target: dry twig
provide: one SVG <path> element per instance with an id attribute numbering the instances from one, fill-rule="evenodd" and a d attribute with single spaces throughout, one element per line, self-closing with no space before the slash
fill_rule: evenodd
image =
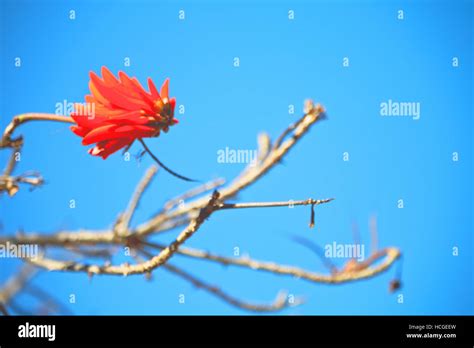
<path id="1" fill-rule="evenodd" d="M 329 202 L 333 199 L 269 202 L 231 203 L 227 202 L 246 188 L 255 183 L 279 163 L 282 159 L 309 130 L 316 123 L 324 118 L 324 108 L 307 100 L 304 115 L 280 134 L 273 144 L 266 133 L 260 134 L 258 138 L 259 151 L 256 162 L 248 166 L 229 184 L 223 187 L 224 182 L 221 178 L 193 189 L 166 202 L 162 209 L 147 220 L 135 227 L 131 226 L 131 221 L 142 197 L 157 171 L 157 167 L 150 167 L 138 185 L 125 211 L 121 213 L 111 229 L 97 230 L 60 231 L 54 234 L 28 233 L 5 237 L 0 237 L 0 243 L 35 244 L 44 247 L 53 247 L 76 251 L 86 257 L 93 257 L 97 251 L 90 249 L 101 246 L 100 253 L 108 256 L 107 247 L 124 246 L 140 250 L 149 257 L 134 264 L 111 265 L 108 261 L 103 265 L 82 263 L 75 261 L 63 261 L 52 259 L 44 255 L 27 261 L 37 266 L 48 270 L 115 275 L 149 274 L 154 270 L 162 266 L 167 270 L 235 306 L 252 311 L 271 311 L 280 310 L 288 306 L 286 296 L 280 296 L 274 303 L 267 305 L 252 304 L 238 299 L 199 279 L 184 270 L 169 264 L 168 260 L 175 254 L 217 263 L 301 278 L 316 283 L 338 284 L 372 277 L 388 269 L 400 256 L 399 250 L 392 247 L 374 251 L 368 259 L 362 262 L 349 262 L 343 269 L 332 272 L 328 275 L 314 272 L 291 266 L 245 258 L 227 257 L 183 246 L 200 228 L 205 221 L 216 211 L 221 210 L 311 205 L 311 217 L 310 226 L 314 225 L 314 206 Z M 13 133 L 18 126 L 26 122 L 37 120 L 73 123 L 70 117 L 45 114 L 24 114 L 15 117 L 5 130 L 0 142 L 0 148 L 12 148 L 13 153 L 0 179 L 0 191 L 6 191 L 11 195 L 15 194 L 21 182 L 36 186 L 44 183 L 41 175 L 12 177 L 16 164 L 15 157 L 20 151 L 23 144 L 23 137 L 12 138 Z M 166 246 L 152 242 L 148 239 L 155 234 L 171 230 L 180 226 L 185 226 L 173 241 Z M 0 310 L 6 314 L 6 305 L 18 290 L 18 286 L 7 284 L 0 293 Z M 222 187 L 211 195 L 197 196 L 216 188 Z M 152 254 L 143 248 L 152 248 L 158 253 Z M 24 278 L 21 272 L 17 275 L 20 280 Z"/>

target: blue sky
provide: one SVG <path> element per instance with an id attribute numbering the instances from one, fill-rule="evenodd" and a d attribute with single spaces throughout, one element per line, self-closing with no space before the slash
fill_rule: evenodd
<path id="1" fill-rule="evenodd" d="M 235 246 L 252 257 L 324 271 L 321 262 L 313 253 L 289 240 L 292 235 L 303 236 L 322 246 L 332 243 L 352 243 L 352 224 L 357 222 L 367 251 L 370 240 L 368 218 L 377 216 L 380 246 L 397 246 L 403 253 L 403 305 L 387 290 L 396 268 L 369 280 L 342 285 L 319 285 L 296 279 L 176 257 L 173 263 L 245 300 L 270 302 L 281 288 L 307 297 L 307 304 L 286 310 L 281 314 L 473 314 L 472 185 L 473 6 L 471 1 L 317 1 L 238 2 L 198 1 L 1 1 L 0 21 L 0 124 L 3 129 L 14 115 L 26 112 L 55 112 L 57 103 L 82 101 L 88 90 L 89 71 L 99 72 L 103 64 L 116 74 L 120 69 L 144 82 L 149 76 L 158 84 L 170 77 L 170 92 L 186 110 L 170 133 L 147 142 L 164 163 L 186 175 L 204 180 L 221 176 L 231 180 L 245 165 L 217 163 L 219 149 L 256 149 L 256 135 L 263 130 L 274 138 L 301 114 L 304 99 L 311 98 L 325 106 L 329 120 L 316 125 L 276 169 L 238 196 L 241 202 L 336 197 L 334 202 L 317 208 L 315 230 L 307 228 L 309 212 L 306 208 L 229 211 L 217 212 L 187 244 L 230 256 Z M 31 192 L 24 186 L 14 198 L 0 197 L 2 234 L 24 231 L 54 232 L 59 229 L 110 228 L 152 159 L 125 162 L 118 153 L 105 161 L 87 154 L 87 150 L 65 124 L 35 123 L 20 128 L 26 142 L 16 174 L 38 169 L 48 181 L 44 187 Z M 76 294 L 76 304 L 68 306 L 75 314 L 246 314 L 160 269 L 151 283 L 140 277 L 94 277 L 91 282 L 85 274 L 41 273 L 34 282 L 66 303 L 70 294 Z M 193 186 L 161 171 L 146 194 L 132 223 L 138 224 L 151 216 L 167 199 Z M 380 116 L 380 104 L 387 101 L 420 103 L 420 118 Z M 5 280 L 19 264 L 14 260 L 1 260 L 0 280 Z M 178 231 L 162 235 L 158 240 L 169 241 Z M 0 159 L 4 164 L 10 153 L 1 151 Z M 178 302 L 179 293 L 187 296 L 185 305 Z M 295 105 L 295 115 L 288 114 L 288 105 Z M 76 199 L 76 209 L 69 209 L 69 200 Z M 233 67 L 234 57 L 240 58 L 240 67 Z M 294 10 L 295 19 L 289 21 L 288 10 Z M 178 18 L 180 9 L 185 11 L 185 21 Z M 404 209 L 397 208 L 398 199 L 404 200 Z M 21 300 L 27 307 L 32 301 L 22 296 Z M 349 58 L 349 67 L 343 67 L 343 57 Z M 21 57 L 21 67 L 14 67 L 16 58 Z M 350 160 L 343 162 L 343 153 L 348 151 Z M 459 161 L 452 161 L 453 152 L 459 153 Z M 459 247 L 459 256 L 453 256 L 453 247 Z M 453 68 L 453 57 L 458 57 L 458 66 Z M 72 9 L 77 18 L 68 19 Z M 123 66 L 127 56 L 132 64 Z M 396 18 L 403 9 L 403 20 Z M 131 153 L 140 151 L 136 144 Z"/>

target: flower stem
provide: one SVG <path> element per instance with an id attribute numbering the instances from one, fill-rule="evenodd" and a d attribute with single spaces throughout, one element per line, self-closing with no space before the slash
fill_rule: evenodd
<path id="1" fill-rule="evenodd" d="M 164 169 L 169 173 L 172 175 L 185 181 L 192 182 L 198 182 L 198 180 L 191 179 L 181 175 L 175 172 L 166 166 L 153 154 L 145 143 L 142 138 L 138 138 L 139 142 L 143 145 L 145 151 Z"/>

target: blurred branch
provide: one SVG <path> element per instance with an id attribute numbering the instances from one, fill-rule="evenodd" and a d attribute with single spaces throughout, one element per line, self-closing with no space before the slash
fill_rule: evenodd
<path id="1" fill-rule="evenodd" d="M 20 292 L 24 289 L 27 284 L 33 277 L 36 273 L 36 269 L 28 264 L 23 264 L 20 270 L 11 277 L 6 282 L 0 289 L 0 305 L 1 311 L 4 315 L 8 315 L 7 307 L 8 307 L 10 301 Z"/>
<path id="2" fill-rule="evenodd" d="M 192 189 L 174 198 L 167 201 L 164 206 L 164 210 L 167 211 L 179 204 L 187 199 L 195 197 L 200 194 L 206 192 L 213 190 L 218 187 L 223 185 L 225 183 L 225 179 L 219 178 L 208 182 L 202 185 Z"/>
<path id="3" fill-rule="evenodd" d="M 147 171 L 142 179 L 138 185 L 133 195 L 125 212 L 120 215 L 115 225 L 114 231 L 119 235 L 126 235 L 128 231 L 131 220 L 133 216 L 141 198 L 144 192 L 147 188 L 156 174 L 158 169 L 156 166 L 151 166 Z"/>
<path id="4" fill-rule="evenodd" d="M 239 192 L 257 181 L 279 162 L 283 156 L 287 154 L 296 143 L 318 120 L 322 119 L 324 110 L 322 106 L 306 101 L 306 112 L 296 125 L 290 125 L 283 133 L 288 134 L 293 133 L 290 138 L 276 147 L 274 146 L 270 152 L 264 156 L 262 161 L 258 162 L 253 166 L 245 169 L 241 175 L 227 186 L 220 190 L 220 200 L 224 201 L 234 196 Z M 199 210 L 205 207 L 210 198 L 209 195 L 203 197 L 169 210 L 165 210 L 157 214 L 147 221 L 139 225 L 137 228 L 121 232 L 131 235 L 145 236 L 154 233 L 165 231 L 187 223 L 197 216 Z M 73 232 L 65 231 L 47 236 L 40 234 L 33 234 L 28 237 L 16 236 L 5 238 L 0 238 L 0 243 L 9 241 L 27 241 L 42 245 L 62 245 L 70 243 L 76 244 L 122 244 L 122 240 L 115 234 L 113 229 L 104 231 L 77 231 Z"/>
<path id="5" fill-rule="evenodd" d="M 20 270 L 9 279 L 7 281 L 1 289 L 0 287 L 0 303 L 6 306 L 13 297 L 24 288 L 27 283 L 33 278 L 37 271 L 31 265 L 27 264 L 23 264 Z"/>
<path id="6" fill-rule="evenodd" d="M 215 208 L 216 203 L 219 197 L 219 194 L 216 190 L 208 203 L 206 207 L 202 208 L 198 216 L 189 223 L 189 224 L 170 245 L 165 248 L 157 255 L 142 263 L 132 265 L 128 264 L 116 265 L 90 265 L 78 263 L 71 261 L 59 261 L 43 257 L 27 260 L 35 265 L 49 270 L 64 271 L 85 272 L 89 274 L 129 275 L 134 274 L 146 274 L 162 265 L 175 253 L 179 246 L 192 236 L 199 228 L 205 220 L 211 215 Z"/>
<path id="7" fill-rule="evenodd" d="M 29 285 L 24 288 L 24 292 L 29 294 L 46 304 L 48 304 L 48 308 L 54 307 L 59 313 L 69 315 L 73 313 L 57 299 L 47 292 L 42 289 L 31 284 L 27 284 Z"/>
<path id="8" fill-rule="evenodd" d="M 163 266 L 167 271 L 189 282 L 197 288 L 205 290 L 205 291 L 231 305 L 241 309 L 257 312 L 274 312 L 279 311 L 291 306 L 296 306 L 304 302 L 302 299 L 296 298 L 293 303 L 290 304 L 287 299 L 287 295 L 284 291 L 280 291 L 273 303 L 269 304 L 256 304 L 241 300 L 226 293 L 217 286 L 211 285 L 185 271 L 182 269 L 168 263 Z M 154 255 L 141 248 L 138 250 L 150 259 Z"/>
<path id="9" fill-rule="evenodd" d="M 32 188 L 40 186 L 44 184 L 44 180 L 41 175 L 42 174 L 36 173 L 26 173 L 18 176 L 0 175 L 0 193 L 4 191 L 11 197 L 15 195 L 18 191 L 21 183 L 29 184 Z M 16 156 L 14 155 L 11 157 L 13 158 Z"/>
<path id="10" fill-rule="evenodd" d="M 243 257 L 239 258 L 222 256 L 197 249 L 180 247 L 177 253 L 186 256 L 194 258 L 207 260 L 226 265 L 236 266 L 283 275 L 287 275 L 318 283 L 337 284 L 369 278 L 385 271 L 401 256 L 400 251 L 396 248 L 391 247 L 380 250 L 376 253 L 370 256 L 367 260 L 360 262 L 357 268 L 339 270 L 329 275 L 321 274 L 306 270 L 297 267 L 285 265 L 281 265 L 274 262 L 259 261 Z M 143 244 L 150 247 L 161 249 L 162 245 L 155 243 L 144 241 Z"/>
<path id="11" fill-rule="evenodd" d="M 338 268 L 326 257 L 325 258 L 324 249 L 315 243 L 306 238 L 298 236 L 291 237 L 293 238 L 291 239 L 295 242 L 309 249 L 319 257 L 325 267 L 329 270 L 331 274 L 334 274 L 338 272 Z"/>
<path id="12" fill-rule="evenodd" d="M 15 116 L 12 120 L 7 126 L 4 132 L 0 142 L 0 148 L 10 147 L 15 148 L 19 147 L 23 144 L 23 140 L 21 136 L 13 140 L 11 137 L 16 128 L 23 124 L 27 122 L 34 121 L 50 121 L 70 123 L 74 123 L 74 120 L 68 116 L 63 116 L 54 114 L 40 113 L 26 113 Z"/>
<path id="13" fill-rule="evenodd" d="M 324 109 L 319 104 L 315 106 L 310 102 L 311 105 L 296 126 L 290 126 L 291 130 L 285 130 L 284 132 L 292 135 L 278 146 L 273 148 L 266 156 L 263 156 L 263 160 L 248 167 L 233 181 L 227 186 L 219 190 L 222 201 L 228 200 L 247 187 L 256 182 L 275 166 L 293 147 L 303 135 L 307 133 L 311 126 L 319 120 L 323 118 Z M 142 236 L 165 230 L 163 227 L 166 222 L 180 216 L 188 216 L 193 214 L 197 210 L 205 206 L 209 199 L 209 195 L 170 210 L 159 214 L 138 226 L 133 233 Z"/>
<path id="14" fill-rule="evenodd" d="M 288 297 L 287 293 L 283 291 L 279 292 L 273 303 L 269 304 L 255 304 L 240 300 L 222 291 L 219 287 L 208 284 L 179 268 L 168 263 L 164 266 L 166 270 L 190 282 L 198 288 L 205 290 L 224 301 L 234 306 L 245 310 L 257 312 L 273 312 L 280 311 L 291 306 L 296 306 L 304 302 L 302 299 L 297 298 L 293 304 L 289 304 L 287 297 Z"/>
<path id="15" fill-rule="evenodd" d="M 11 156 L 3 173 L 0 177 L 0 193 L 6 191 L 9 196 L 14 196 L 19 189 L 19 183 L 25 183 L 34 187 L 42 185 L 44 181 L 41 175 L 38 173 L 31 175 L 24 174 L 19 176 L 11 176 L 14 170 L 18 161 L 17 158 L 20 154 L 23 144 L 23 140 L 22 136 L 12 139 L 12 135 L 16 128 L 22 124 L 31 121 L 51 121 L 72 123 L 74 122 L 71 117 L 52 114 L 32 113 L 28 113 L 15 116 L 7 126 L 0 140 L 0 149 L 5 148 L 11 148 L 12 152 Z"/>
<path id="16" fill-rule="evenodd" d="M 73 261 L 60 261 L 47 258 L 42 256 L 28 261 L 37 266 L 53 271 L 65 271 L 84 272 L 92 274 L 127 275 L 148 273 L 166 263 L 184 242 L 197 232 L 200 227 L 209 216 L 216 211 L 220 210 L 229 209 L 252 208 L 289 206 L 293 204 L 298 205 L 316 205 L 330 202 L 332 199 L 318 200 L 310 199 L 303 201 L 252 203 L 228 204 L 219 201 L 220 194 L 215 190 L 206 207 L 202 208 L 198 216 L 189 223 L 187 227 L 183 230 L 173 242 L 166 247 L 162 248 L 159 254 L 142 263 L 131 265 L 130 264 L 114 265 L 92 265 L 84 264 Z M 124 241 L 125 245 L 135 247 L 141 243 L 140 237 L 136 235 L 129 235 Z"/>
<path id="17" fill-rule="evenodd" d="M 293 201 L 293 200 L 281 202 L 266 202 L 244 203 L 222 203 L 218 205 L 216 210 L 229 209 L 235 209 L 256 208 L 281 207 L 297 206 L 306 205 L 317 205 L 327 203 L 335 199 L 332 198 L 316 200 L 311 198 L 306 200 Z"/>
<path id="18" fill-rule="evenodd" d="M 261 133 L 258 138 L 258 155 L 255 163 L 249 164 L 235 179 L 225 186 L 223 179 L 214 180 L 190 190 L 166 202 L 160 211 L 136 227 L 131 227 L 131 221 L 143 195 L 157 172 L 157 168 L 153 166 L 148 169 L 136 188 L 124 212 L 120 214 L 111 229 L 95 230 L 60 231 L 54 234 L 30 233 L 0 238 L 0 244 L 8 242 L 16 244 L 35 244 L 45 248 L 54 247 L 72 251 L 88 258 L 99 256 L 109 258 L 113 255 L 115 245 L 142 250 L 149 258 L 133 264 L 112 265 L 108 259 L 103 265 L 82 263 L 75 261 L 63 261 L 50 258 L 44 254 L 36 258 L 27 260 L 31 264 L 49 270 L 115 275 L 150 274 L 155 269 L 162 266 L 170 272 L 236 307 L 253 311 L 275 311 L 283 309 L 290 305 L 285 295 L 280 295 L 274 303 L 266 305 L 248 303 L 229 295 L 216 286 L 210 285 L 182 269 L 169 264 L 168 260 L 176 254 L 226 265 L 230 265 L 282 275 L 287 275 L 318 283 L 338 284 L 372 277 L 388 269 L 400 256 L 400 250 L 392 247 L 374 251 L 366 261 L 358 262 L 353 258 L 340 270 L 333 267 L 330 275 L 317 273 L 300 268 L 247 258 L 226 257 L 197 249 L 183 247 L 184 243 L 191 238 L 214 212 L 220 210 L 274 207 L 311 206 L 311 217 L 310 226 L 314 226 L 314 206 L 329 202 L 333 199 L 268 202 L 228 203 L 229 199 L 233 198 L 243 190 L 256 182 L 274 168 L 315 123 L 325 118 L 323 107 L 306 100 L 304 115 L 295 122 L 287 127 L 273 143 L 267 133 Z M 0 141 L 0 148 L 10 148 L 14 150 L 0 179 L 0 192 L 7 191 L 12 197 L 18 190 L 20 183 L 30 184 L 34 187 L 43 184 L 41 174 L 12 177 L 23 142 L 23 137 L 12 138 L 15 129 L 23 123 L 36 120 L 74 123 L 70 117 L 47 114 L 23 114 L 15 117 L 6 128 Z M 28 278 L 23 270 L 0 290 L 0 311 L 7 313 L 6 305 L 19 290 L 24 287 Z M 171 230 L 181 226 L 185 226 L 173 241 L 166 246 L 151 242 L 147 239 L 155 234 Z M 33 288 L 33 292 L 49 302 L 49 296 Z M 145 250 L 145 246 L 159 250 L 155 255 Z M 216 188 L 220 187 L 219 192 L 202 195 Z"/>

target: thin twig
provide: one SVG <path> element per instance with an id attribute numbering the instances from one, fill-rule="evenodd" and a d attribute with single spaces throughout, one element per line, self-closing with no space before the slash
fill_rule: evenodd
<path id="1" fill-rule="evenodd" d="M 71 117 L 53 114 L 41 113 L 26 113 L 15 116 L 12 120 L 7 126 L 3 134 L 2 138 L 0 142 L 0 148 L 9 147 L 16 147 L 23 142 L 21 138 L 11 139 L 11 136 L 17 127 L 27 122 L 32 121 L 50 121 L 70 123 L 74 123 L 74 121 Z"/>
<path id="2" fill-rule="evenodd" d="M 43 257 L 27 260 L 35 265 L 49 270 L 79 272 L 85 272 L 91 275 L 96 274 L 121 275 L 144 274 L 148 273 L 166 263 L 184 242 L 192 236 L 196 232 L 202 224 L 212 213 L 219 196 L 216 190 L 205 208 L 201 209 L 200 213 L 197 218 L 193 219 L 185 229 L 179 234 L 177 238 L 157 255 L 143 263 L 134 265 L 124 264 L 116 266 L 112 265 L 90 265 L 78 263 L 71 261 L 59 261 Z"/>
<path id="3" fill-rule="evenodd" d="M 49 270 L 85 272 L 89 274 L 110 274 L 114 275 L 147 274 L 161 266 L 230 303 L 245 308 L 245 303 L 226 294 L 217 288 L 207 284 L 186 272 L 167 263 L 174 254 L 178 254 L 208 261 L 278 274 L 296 277 L 319 283 L 337 284 L 369 278 L 388 269 L 400 256 L 400 250 L 391 247 L 376 251 L 366 261 L 349 263 L 342 269 L 329 275 L 316 273 L 292 266 L 281 265 L 271 262 L 258 261 L 247 258 L 232 258 L 209 253 L 201 250 L 182 247 L 184 243 L 196 233 L 206 219 L 216 210 L 271 207 L 280 207 L 296 205 L 316 205 L 328 202 L 332 199 L 276 202 L 226 203 L 229 199 L 234 197 L 244 189 L 256 182 L 278 164 L 282 159 L 310 129 L 316 122 L 324 118 L 324 108 L 307 100 L 303 117 L 286 129 L 271 147 L 271 140 L 267 135 L 259 137 L 259 156 L 256 164 L 245 168 L 237 178 L 217 193 L 197 198 L 183 205 L 176 205 L 176 201 L 171 200 L 160 212 L 133 229 L 130 228 L 130 222 L 137 207 L 141 196 L 154 175 L 147 173 L 132 197 L 127 209 L 113 228 L 102 231 L 79 230 L 75 232 L 64 231 L 50 235 L 38 234 L 31 234 L 0 238 L 0 243 L 8 241 L 14 243 L 32 243 L 44 246 L 70 247 L 108 245 L 117 245 L 137 247 L 140 243 L 160 250 L 157 255 L 150 255 L 148 260 L 133 265 L 125 264 L 115 266 L 107 263 L 103 266 L 82 264 L 72 261 L 57 261 L 43 256 L 27 261 Z M 10 147 L 14 150 L 4 173 L 5 180 L 9 180 L 16 164 L 15 153 L 20 151 L 23 141 L 21 137 L 13 139 L 11 137 L 16 127 L 26 122 L 34 120 L 44 120 L 75 123 L 70 117 L 47 114 L 23 114 L 15 117 L 5 130 L 0 142 L 0 147 Z M 157 245 L 144 239 L 151 234 L 166 231 L 187 224 L 172 243 L 166 246 Z M 10 291 L 0 290 L 0 302 L 4 304 L 15 295 L 15 287 L 10 286 Z M 201 192 L 199 187 L 184 194 L 185 200 L 207 191 L 205 185 Z M 282 306 L 283 302 L 274 302 Z M 143 141 L 142 145 L 147 149 Z"/>
<path id="4" fill-rule="evenodd" d="M 280 291 L 274 302 L 270 304 L 256 304 L 241 300 L 226 293 L 218 287 L 207 283 L 182 269 L 168 263 L 162 266 L 171 273 L 176 275 L 189 282 L 199 289 L 202 289 L 235 307 L 246 310 L 256 312 L 274 312 L 279 311 L 291 306 L 295 306 L 303 303 L 303 299 L 295 298 L 294 302 L 290 304 L 287 299 L 287 295 L 284 291 Z M 152 254 L 140 247 L 139 251 L 149 258 L 153 256 Z"/>
<path id="5" fill-rule="evenodd" d="M 320 120 L 324 111 L 323 106 L 317 105 L 312 108 L 303 117 L 301 121 L 292 131 L 292 136 L 284 142 L 278 147 L 272 150 L 261 163 L 245 171 L 244 175 L 240 176 L 226 187 L 219 190 L 223 201 L 233 197 L 238 193 L 247 187 L 256 182 L 276 165 L 289 152 L 302 136 L 306 134 L 314 123 Z M 184 206 L 159 214 L 136 228 L 135 233 L 142 236 L 161 231 L 162 227 L 165 222 L 178 216 L 185 216 L 194 210 L 199 209 L 206 205 L 209 199 L 209 195 L 188 203 Z"/>
<path id="6" fill-rule="evenodd" d="M 164 210 L 168 211 L 169 210 L 177 205 L 181 202 L 188 199 L 195 197 L 202 193 L 208 192 L 217 188 L 221 186 L 225 183 L 225 179 L 219 178 L 196 187 L 182 194 L 167 201 L 164 205 Z"/>
<path id="7" fill-rule="evenodd" d="M 33 233 L 23 234 L 11 237 L 0 237 L 0 243 L 5 243 L 8 241 L 12 243 L 23 244 L 37 244 L 41 246 L 89 245 L 104 244 L 109 244 L 122 245 L 124 242 L 124 237 L 118 236 L 109 230 L 99 231 L 80 230 L 76 232 L 63 231 L 52 234 Z M 334 199 L 320 199 L 318 200 L 312 199 L 292 201 L 272 202 L 225 203 L 216 202 L 213 211 L 232 209 L 260 208 L 311 205 L 318 205 L 331 202 Z M 178 217 L 174 220 L 167 220 L 167 229 L 174 228 L 189 223 L 189 219 Z M 143 237 L 133 232 L 127 236 Z"/>
<path id="8" fill-rule="evenodd" d="M 301 205 L 329 203 L 331 199 L 318 200 L 310 199 L 302 201 L 251 203 L 227 204 L 219 202 L 219 194 L 216 190 L 208 203 L 206 207 L 201 209 L 199 215 L 191 221 L 188 225 L 178 236 L 175 241 L 165 248 L 157 255 L 143 263 L 134 265 L 125 264 L 116 266 L 112 265 L 102 265 L 104 266 L 83 264 L 73 261 L 60 261 L 47 258 L 43 256 L 28 261 L 35 265 L 49 270 L 62 271 L 84 272 L 91 274 L 126 275 L 147 273 L 166 263 L 169 258 L 176 252 L 181 245 L 195 233 L 206 219 L 215 211 L 227 209 L 274 207 L 290 206 L 292 204 Z M 132 234 L 126 237 L 126 244 L 135 246 L 140 239 L 137 235 Z"/>
<path id="9" fill-rule="evenodd" d="M 17 160 L 16 158 L 19 152 L 20 148 L 18 147 L 13 147 L 11 155 L 3 174 L 5 177 L 9 177 L 12 173 L 14 169 L 17 162 Z"/>
<path id="10" fill-rule="evenodd" d="M 16 128 L 22 124 L 31 121 L 50 121 L 74 123 L 73 119 L 67 116 L 62 116 L 53 114 L 31 113 L 16 115 L 7 126 L 0 140 L 0 148 L 12 148 L 12 153 L 0 181 L 0 192 L 5 191 L 11 196 L 15 195 L 19 188 L 19 183 L 26 183 L 32 185 L 33 187 L 42 185 L 44 181 L 40 174 L 30 177 L 24 175 L 15 177 L 11 176 L 18 162 L 16 158 L 20 153 L 23 143 L 23 138 L 20 136 L 14 139 L 11 138 L 12 135 Z"/>
<path id="11" fill-rule="evenodd" d="M 23 264 L 20 270 L 15 275 L 8 279 L 2 288 L 0 288 L 0 303 L 3 303 L 4 305 L 8 305 L 9 301 L 18 293 L 23 290 L 26 285 L 33 277 L 37 271 L 35 268 L 28 264 Z"/>
<path id="12" fill-rule="evenodd" d="M 50 294 L 42 289 L 31 284 L 29 284 L 24 288 L 24 292 L 29 294 L 39 300 L 45 303 L 49 303 L 54 305 L 53 306 L 63 314 L 69 315 L 72 314 L 71 310 L 60 302 L 59 300 L 55 298 Z"/>
<path id="13" fill-rule="evenodd" d="M 293 266 L 286 265 L 282 265 L 272 262 L 260 261 L 242 257 L 241 258 L 227 257 L 188 247 L 180 247 L 176 253 L 194 258 L 207 260 L 226 265 L 236 266 L 272 273 L 291 276 L 318 283 L 338 284 L 365 279 L 385 271 L 401 256 L 400 252 L 397 248 L 389 247 L 380 250 L 369 258 L 361 263 L 359 269 L 348 271 L 341 271 L 329 275 L 317 273 Z M 164 247 L 158 244 L 144 241 L 143 244 L 151 247 L 155 247 L 159 249 Z"/>
<path id="14" fill-rule="evenodd" d="M 277 312 L 291 306 L 295 306 L 304 303 L 302 299 L 297 298 L 293 304 L 289 304 L 287 297 L 287 293 L 282 291 L 277 296 L 273 303 L 269 304 L 255 304 L 240 300 L 222 291 L 219 287 L 208 284 L 190 274 L 179 268 L 168 263 L 169 264 L 164 265 L 165 269 L 182 278 L 190 282 L 195 286 L 211 293 L 215 296 L 236 307 L 250 311 L 259 312 Z"/>
<path id="15" fill-rule="evenodd" d="M 265 202 L 243 203 L 222 203 L 217 206 L 217 209 L 221 210 L 226 209 L 234 209 L 257 208 L 280 207 L 286 207 L 306 205 L 317 205 L 331 202 L 334 198 L 316 200 L 311 198 L 306 200 L 293 201 L 293 200 L 288 201 L 276 202 Z"/>
<path id="16" fill-rule="evenodd" d="M 239 192 L 257 181 L 279 162 L 282 157 L 286 155 L 302 136 L 308 132 L 312 125 L 316 123 L 319 119 L 324 110 L 322 106 L 316 105 L 306 113 L 296 128 L 290 126 L 293 136 L 288 139 L 268 154 L 263 161 L 227 186 L 220 190 L 220 199 L 224 201 L 235 196 Z M 19 242 L 22 241 L 34 243 L 42 245 L 55 245 L 59 246 L 67 244 L 121 244 L 121 239 L 117 237 L 113 230 L 104 230 L 88 231 L 80 230 L 75 232 L 63 231 L 53 235 L 34 234 L 34 233 L 24 236 L 0 237 L 0 242 L 13 241 Z M 142 236 L 169 230 L 190 220 L 189 215 L 205 206 L 209 200 L 210 196 L 205 196 L 181 206 L 178 206 L 174 209 L 157 214 L 147 221 L 141 224 L 130 233 Z M 176 222 L 178 218 L 184 218 L 177 225 Z"/>
<path id="17" fill-rule="evenodd" d="M 2 191 L 6 191 L 10 197 L 15 195 L 19 189 L 19 184 L 24 183 L 29 184 L 32 188 L 40 186 L 44 184 L 44 180 L 40 174 L 34 174 L 29 175 L 25 174 L 18 176 L 14 176 L 0 175 L 0 194 Z"/>
<path id="18" fill-rule="evenodd" d="M 334 274 L 338 272 L 338 268 L 326 257 L 325 258 L 324 249 L 315 243 L 306 238 L 299 236 L 294 235 L 292 238 L 293 241 L 309 249 L 319 257 L 323 264 L 331 273 L 332 274 Z"/>
<path id="19" fill-rule="evenodd" d="M 114 230 L 120 235 L 124 235 L 127 234 L 131 220 L 142 196 L 156 174 L 158 168 L 155 166 L 151 166 L 146 172 L 144 176 L 138 184 L 125 212 L 120 216 L 117 222 Z"/>

